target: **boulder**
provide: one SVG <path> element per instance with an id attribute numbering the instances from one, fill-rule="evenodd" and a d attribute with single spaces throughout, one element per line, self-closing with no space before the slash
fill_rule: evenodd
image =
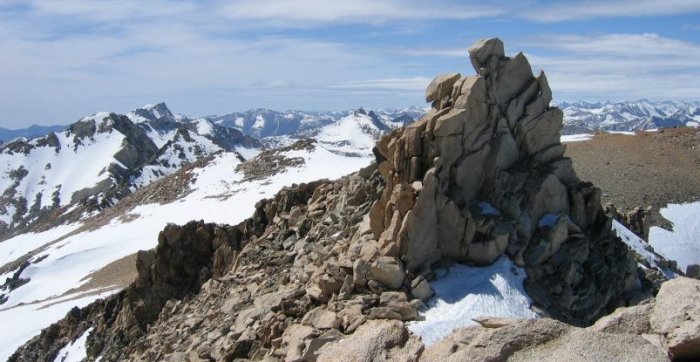
<path id="1" fill-rule="evenodd" d="M 434 78 L 428 86 L 425 94 L 426 98 L 426 102 L 432 102 L 441 100 L 452 92 L 452 89 L 455 82 L 462 76 L 458 73 L 448 73 L 442 74 Z"/>
<path id="2" fill-rule="evenodd" d="M 485 39 L 480 39 L 468 49 L 470 59 L 473 66 L 477 71 L 484 66 L 487 61 L 493 56 L 494 56 L 498 59 L 505 56 L 504 44 L 499 38 L 489 38 Z"/>
<path id="3" fill-rule="evenodd" d="M 651 312 L 654 308 L 654 303 L 647 303 L 641 305 L 630 307 L 622 307 L 617 309 L 609 315 L 605 316 L 600 319 L 593 325 L 589 329 L 599 332 L 612 333 L 623 333 L 640 335 L 650 333 L 650 325 L 649 321 Z"/>
<path id="4" fill-rule="evenodd" d="M 665 336 L 669 351 L 673 358 L 679 360 L 685 360 L 700 359 L 700 280 L 680 277 L 663 283 L 656 297 L 656 302 L 649 320 L 652 332 Z"/>
<path id="5" fill-rule="evenodd" d="M 405 276 L 405 272 L 399 260 L 393 257 L 382 256 L 377 258 L 371 265 L 367 274 L 367 278 L 378 282 L 392 289 L 398 289 L 402 286 Z"/>

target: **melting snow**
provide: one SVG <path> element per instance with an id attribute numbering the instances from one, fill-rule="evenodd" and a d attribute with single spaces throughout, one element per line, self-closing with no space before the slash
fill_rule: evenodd
<path id="1" fill-rule="evenodd" d="M 0 325 L 4 326 L 0 341 L 0 360 L 7 360 L 10 355 L 19 347 L 37 334 L 51 323 L 64 317 L 68 311 L 74 307 L 82 308 L 99 298 L 105 298 L 114 292 L 110 292 L 81 298 L 56 304 L 49 302 L 20 306 L 10 309 L 0 309 Z"/>
<path id="2" fill-rule="evenodd" d="M 700 264 L 700 202 L 694 202 L 685 204 L 670 204 L 666 207 L 659 210 L 662 216 L 673 223 L 673 231 L 669 231 L 659 227 L 651 227 L 649 231 L 649 242 L 656 251 L 661 253 L 668 258 L 677 261 L 680 269 L 684 271 L 689 264 Z"/>
<path id="3" fill-rule="evenodd" d="M 524 290 L 523 283 L 526 276 L 524 269 L 516 267 L 507 257 L 503 256 L 492 265 L 487 267 L 471 267 L 460 264 L 456 264 L 443 272 L 447 273 L 430 284 L 435 291 L 435 296 L 427 302 L 428 308 L 420 313 L 426 320 L 410 323 L 408 327 L 412 332 L 420 336 L 425 344 L 429 345 L 445 337 L 457 328 L 477 324 L 471 319 L 481 317 L 538 318 L 530 308 L 532 301 Z"/>

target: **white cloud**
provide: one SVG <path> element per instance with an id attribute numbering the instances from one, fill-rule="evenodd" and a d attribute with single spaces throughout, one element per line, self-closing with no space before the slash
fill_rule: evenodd
<path id="1" fill-rule="evenodd" d="M 544 69 L 557 96 L 570 99 L 579 98 L 604 99 L 608 98 L 625 99 L 649 98 L 654 99 L 700 99 L 700 65 L 697 61 L 700 57 L 700 45 L 693 43 L 665 37 L 655 34 L 608 34 L 597 36 L 559 35 L 538 37 L 535 41 L 525 42 L 523 47 L 530 50 L 527 55 L 534 68 Z"/>
<path id="2" fill-rule="evenodd" d="M 614 0 L 610 1 L 576 1 L 564 3 L 554 1 L 552 5 L 533 4 L 520 12 L 524 18 L 535 21 L 550 22 L 557 22 L 602 17 L 642 17 L 672 15 L 700 12 L 700 1 L 694 0 Z"/>
<path id="3" fill-rule="evenodd" d="M 700 58 L 700 45 L 676 39 L 661 36 L 654 33 L 645 33 L 643 34 L 607 34 L 595 36 L 567 35 L 553 35 L 540 37 L 534 42 L 524 43 L 528 47 L 541 47 L 584 54 L 593 56 L 602 55 L 630 58 L 645 57 L 672 59 L 678 57 L 686 58 L 691 60 Z"/>
<path id="4" fill-rule="evenodd" d="M 302 26 L 320 23 L 379 23 L 387 21 L 409 20 L 444 19 L 469 19 L 495 16 L 504 13 L 501 7 L 490 5 L 484 5 L 480 2 L 460 3 L 447 3 L 443 1 L 426 2 L 422 1 L 374 0 L 268 0 L 263 2 L 254 0 L 243 0 L 224 7 L 224 13 L 231 18 L 247 20 L 258 20 L 278 24 Z"/>
<path id="5" fill-rule="evenodd" d="M 351 81 L 331 86 L 331 88 L 339 89 L 358 90 L 378 90 L 397 91 L 420 92 L 424 91 L 432 79 L 423 77 L 413 77 L 409 78 L 376 79 L 371 80 Z"/>

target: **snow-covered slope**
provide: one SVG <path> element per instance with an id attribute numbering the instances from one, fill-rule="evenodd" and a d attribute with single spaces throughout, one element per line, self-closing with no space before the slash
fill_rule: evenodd
<path id="1" fill-rule="evenodd" d="M 121 207 L 111 209 L 108 221 L 104 213 L 84 220 L 80 223 L 29 237 L 19 236 L 0 243 L 0 267 L 29 251 L 46 246 L 32 257 L 29 264 L 21 273 L 21 278 L 30 278 L 29 282 L 11 291 L 0 291 L 8 300 L 0 306 L 0 324 L 5 325 L 22 320 L 22 326 L 15 330 L 0 330 L 0 360 L 7 358 L 12 351 L 42 328 L 62 317 L 75 305 L 82 306 L 99 297 L 116 292 L 117 288 L 108 285 L 88 290 L 76 290 L 90 281 L 92 273 L 108 264 L 138 251 L 155 247 L 159 231 L 168 223 L 185 223 L 193 218 L 210 222 L 235 224 L 252 215 L 256 202 L 263 198 L 271 197 L 283 186 L 326 178 L 334 179 L 357 170 L 369 164 L 371 157 L 352 157 L 340 155 L 325 148 L 323 144 L 317 143 L 311 147 L 285 150 L 276 154 L 278 158 L 301 160 L 264 178 L 250 178 L 242 171 L 236 171 L 242 161 L 235 152 L 221 152 L 204 159 L 204 163 L 177 172 L 137 191 L 120 202 Z M 173 187 L 175 196 L 161 204 L 163 193 L 172 192 Z M 0 277 L 7 278 L 17 271 L 12 270 Z M 29 245 L 24 244 L 29 240 L 35 240 Z"/>
<path id="2" fill-rule="evenodd" d="M 564 134 L 591 133 L 595 131 L 635 131 L 639 129 L 647 129 L 692 126 L 700 121 L 700 103 L 674 101 L 654 102 L 644 100 L 629 102 L 611 102 L 607 101 L 594 103 L 582 101 L 576 102 L 563 102 L 556 105 L 564 111 Z"/>
<path id="3" fill-rule="evenodd" d="M 315 138 L 328 149 L 334 152 L 341 154 L 361 156 L 368 156 L 372 155 L 372 149 L 380 135 L 387 130 L 382 129 L 373 121 L 372 117 L 364 113 L 355 112 L 337 121 L 320 129 Z"/>
<path id="4" fill-rule="evenodd" d="M 100 114 L 83 119 L 72 125 L 65 132 L 53 133 L 41 138 L 28 140 L 19 139 L 0 148 L 0 224 L 0 229 L 26 225 L 35 221 L 58 208 L 77 203 L 98 205 L 111 202 L 118 186 L 130 171 L 141 166 L 156 153 L 156 147 L 141 130 L 128 120 L 113 114 Z"/>
<path id="5" fill-rule="evenodd" d="M 103 112 L 84 118 L 68 127 L 66 131 L 55 133 L 36 139 L 20 139 L 0 146 L 0 236 L 37 223 L 52 220 L 73 210 L 79 205 L 89 212 L 111 206 L 121 198 L 135 190 L 176 171 L 183 166 L 218 152 L 232 152 L 242 160 L 255 156 L 262 148 L 260 141 L 237 130 L 216 125 L 204 118 L 192 119 L 172 113 L 164 103 L 143 106 L 125 115 Z"/>

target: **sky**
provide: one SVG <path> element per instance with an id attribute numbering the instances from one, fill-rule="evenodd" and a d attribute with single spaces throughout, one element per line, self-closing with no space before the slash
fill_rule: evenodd
<path id="1" fill-rule="evenodd" d="M 423 104 L 425 87 L 435 75 L 447 72 L 474 73 L 466 51 L 477 39 L 497 36 L 504 41 L 509 56 L 521 51 L 527 55 L 535 72 L 544 69 L 557 101 L 590 100 L 700 100 L 700 0 L 523 1 L 407 0 L 146 0 L 0 0 L 0 128 L 20 128 L 35 124 L 67 124 L 99 111 L 126 112 L 148 103 L 166 102 L 172 111 L 192 116 L 205 116 L 255 108 L 316 110 L 320 111 L 358 108 L 392 108 Z"/>

